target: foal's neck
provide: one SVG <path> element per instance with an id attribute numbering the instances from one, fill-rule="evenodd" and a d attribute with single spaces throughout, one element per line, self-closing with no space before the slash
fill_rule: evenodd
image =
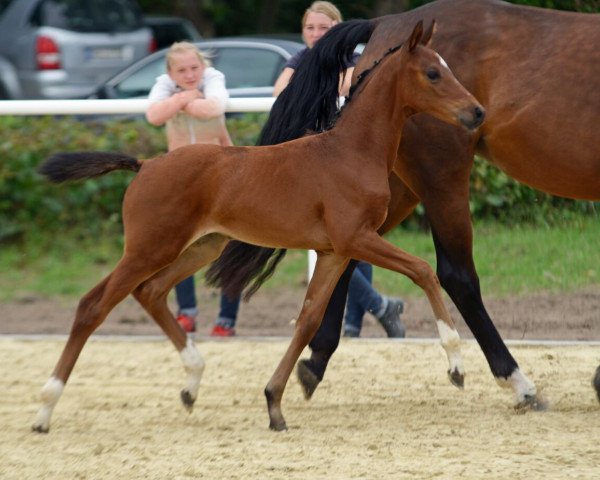
<path id="1" fill-rule="evenodd" d="M 331 132 L 331 141 L 351 145 L 357 161 L 364 161 L 364 155 L 369 156 L 369 163 L 380 166 L 384 165 L 390 173 L 400 144 L 401 134 L 407 115 L 404 109 L 404 103 L 399 85 L 401 68 L 396 64 L 399 60 L 395 54 L 393 58 L 388 58 L 371 73 L 372 78 L 367 78 L 361 88 L 346 106 Z"/>

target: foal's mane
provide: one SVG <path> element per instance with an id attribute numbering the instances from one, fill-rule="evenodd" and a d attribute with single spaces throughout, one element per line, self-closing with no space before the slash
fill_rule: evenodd
<path id="1" fill-rule="evenodd" d="M 351 86 L 349 93 L 345 98 L 344 105 L 335 113 L 326 127 L 323 131 L 327 131 L 333 128 L 340 117 L 343 111 L 357 93 L 357 91 L 366 80 L 367 78 L 380 63 L 387 57 L 401 48 L 403 44 L 402 43 L 394 47 L 389 48 L 382 57 L 374 61 L 372 66 L 370 68 L 366 69 L 358 75 L 356 83 Z M 316 134 L 320 132 L 312 132 Z"/>

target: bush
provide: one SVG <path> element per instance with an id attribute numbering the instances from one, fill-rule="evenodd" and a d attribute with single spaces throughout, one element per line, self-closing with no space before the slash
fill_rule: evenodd
<path id="1" fill-rule="evenodd" d="M 36 172 L 41 162 L 54 152 L 85 150 L 122 151 L 144 159 L 166 151 L 165 130 L 150 125 L 143 120 L 82 121 L 69 117 L 0 117 L 0 154 L 2 158 L 0 165 L 0 242 L 24 240 L 26 235 L 45 235 L 50 237 L 56 231 L 73 230 L 80 235 L 92 236 L 121 231 L 121 204 L 124 192 L 132 177 L 131 172 L 116 172 L 101 178 L 59 185 L 49 183 Z M 233 118 L 227 121 L 235 145 L 250 145 L 255 143 L 266 115 L 252 114 Z"/>
<path id="2" fill-rule="evenodd" d="M 471 174 L 470 189 L 470 209 L 473 217 L 477 219 L 489 219 L 498 220 L 504 223 L 527 223 L 535 225 L 550 225 L 559 224 L 567 219 L 582 215 L 598 215 L 599 202 L 579 201 L 553 196 L 539 191 L 519 183 L 494 166 L 483 159 L 476 157 Z"/>
<path id="3" fill-rule="evenodd" d="M 0 242 L 20 242 L 31 236 L 50 241 L 55 233 L 67 230 L 76 235 L 91 238 L 121 232 L 121 204 L 124 192 L 132 177 L 131 172 L 118 172 L 96 179 L 58 185 L 49 183 L 36 172 L 39 164 L 53 152 L 86 150 L 122 151 L 141 158 L 148 158 L 167 150 L 163 128 L 153 127 L 143 120 L 84 121 L 68 117 L 0 117 L 0 156 Z M 597 203 L 568 200 L 550 196 L 521 185 L 485 161 L 476 158 L 471 179 L 471 210 L 475 218 L 500 220 L 507 223 L 524 222 L 536 224 L 555 224 L 577 215 L 597 215 Z M 228 127 L 235 145 L 254 145 L 268 114 L 261 113 L 235 116 L 228 119 Z M 419 227 L 426 225 L 423 207 L 419 206 L 407 224 Z"/>

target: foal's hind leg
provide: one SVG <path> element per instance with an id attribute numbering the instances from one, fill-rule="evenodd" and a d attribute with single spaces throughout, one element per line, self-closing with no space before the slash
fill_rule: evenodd
<path id="1" fill-rule="evenodd" d="M 174 285 L 196 272 L 201 268 L 218 257 L 230 239 L 219 234 L 210 234 L 200 239 L 189 247 L 172 263 L 136 288 L 133 295 L 156 322 L 170 339 L 180 354 L 187 376 L 187 383 L 181 392 L 181 400 L 187 410 L 191 412 L 197 395 L 205 365 L 203 358 L 196 348 L 190 336 L 186 338 L 186 334 L 176 321 L 167 304 L 167 297 Z"/>
<path id="2" fill-rule="evenodd" d="M 460 339 L 453 321 L 444 303 L 439 282 L 436 275 L 428 264 L 420 258 L 411 255 L 383 239 L 375 232 L 368 232 L 356 238 L 354 243 L 344 252 L 356 258 L 405 275 L 424 290 L 428 298 L 436 319 L 442 346 L 446 352 L 449 362 L 448 374 L 452 383 L 462 389 L 464 382 L 464 370 L 460 348 Z"/>
<path id="3" fill-rule="evenodd" d="M 271 429 L 278 431 L 286 430 L 287 426 L 281 410 L 281 401 L 285 387 L 293 368 L 301 353 L 312 338 L 319 327 L 329 299 L 334 288 L 340 276 L 348 263 L 349 259 L 337 255 L 318 253 L 318 258 L 313 276 L 309 284 L 304 303 L 298 319 L 293 337 L 285 354 L 267 385 L 265 389 Z"/>
<path id="4" fill-rule="evenodd" d="M 81 299 L 69 337 L 51 377 L 42 389 L 42 406 L 38 412 L 36 419 L 32 427 L 34 431 L 45 433 L 49 431 L 50 419 L 54 408 L 60 397 L 80 353 L 89 337 L 93 332 L 104 320 L 110 311 L 132 291 L 139 284 L 156 270 L 146 262 L 125 256 L 121 260 L 113 272 Z"/>

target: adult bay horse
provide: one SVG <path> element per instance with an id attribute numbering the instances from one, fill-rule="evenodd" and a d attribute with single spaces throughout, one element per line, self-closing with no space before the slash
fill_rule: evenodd
<path id="1" fill-rule="evenodd" d="M 218 257 L 231 238 L 268 246 L 318 250 L 318 259 L 290 345 L 265 389 L 271 429 L 287 429 L 281 410 L 281 399 L 288 379 L 303 349 L 318 329 L 331 293 L 352 257 L 405 274 L 424 289 L 429 299 L 450 364 L 449 375 L 454 384 L 463 385 L 464 372 L 456 329 L 442 299 L 439 282 L 427 263 L 386 242 L 376 232 L 385 219 L 390 196 L 388 183 L 407 117 L 421 111 L 473 131 L 483 123 L 484 111 L 474 97 L 460 85 L 439 55 L 425 46 L 431 38 L 434 22 L 424 35 L 421 21 L 417 23 L 404 46 L 391 49 L 371 75 L 367 75 L 335 127 L 324 133 L 269 147 L 228 147 L 191 145 L 143 162 L 120 153 L 87 152 L 55 154 L 39 170 L 53 181 L 94 177 L 120 168 L 138 172 L 125 194 L 123 209 L 125 240 L 124 254 L 113 272 L 81 299 L 67 343 L 52 375 L 42 390 L 43 403 L 32 429 L 47 433 L 52 411 L 86 341 L 115 305 L 132 293 L 173 342 L 188 373 L 188 382 L 180 398 L 190 410 L 196 398 L 205 363 L 190 338 L 186 337 L 167 306 L 167 295 L 174 285 Z"/>
<path id="2" fill-rule="evenodd" d="M 439 20 L 432 46 L 442 54 L 459 80 L 482 102 L 487 111 L 486 124 L 474 135 L 424 114 L 412 116 L 405 127 L 390 183 L 392 194 L 387 220 L 380 231 L 384 231 L 402 221 L 421 201 L 426 209 L 436 251 L 438 277 L 478 342 L 498 383 L 513 389 L 518 407 L 543 408 L 534 383 L 524 376 L 501 338 L 484 306 L 472 253 L 472 229 L 468 201 L 470 172 L 475 151 L 519 181 L 546 192 L 575 199 L 600 199 L 600 137 L 596 131 L 600 115 L 600 15 L 571 13 L 513 5 L 495 0 L 438 0 L 411 11 L 370 20 L 346 22 L 337 26 L 320 40 L 297 68 L 290 84 L 275 103 L 261 139 L 263 143 L 273 144 L 303 135 L 306 129 L 317 129 L 327 124 L 335 111 L 340 56 L 349 54 L 358 42 L 368 42 L 354 73 L 358 77 L 388 48 L 404 38 L 416 18 Z M 311 343 L 312 357 L 298 363 L 298 375 L 306 397 L 310 398 L 323 376 L 329 360 L 338 345 L 348 282 L 354 266 L 352 261 L 334 291 L 321 326 Z M 272 252 L 232 242 L 219 260 L 209 269 L 209 279 L 235 294 L 260 271 L 251 294 L 270 272 L 260 269 Z M 593 382 L 600 400 L 600 367 Z"/>

